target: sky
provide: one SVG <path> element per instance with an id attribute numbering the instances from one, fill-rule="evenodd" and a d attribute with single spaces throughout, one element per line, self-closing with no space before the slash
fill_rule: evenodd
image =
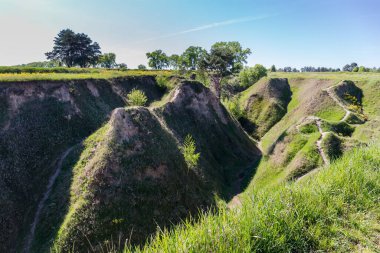
<path id="1" fill-rule="evenodd" d="M 13 65 L 46 60 L 44 53 L 52 50 L 54 38 L 60 30 L 69 28 L 76 32 L 86 33 L 95 41 L 99 43 L 103 53 L 112 52 L 116 53 L 118 63 L 125 63 L 131 68 L 147 63 L 146 53 L 160 48 L 168 54 L 180 54 L 189 46 L 199 46 L 209 49 L 213 43 L 220 41 L 239 41 L 243 46 L 251 49 L 252 53 L 248 60 L 248 65 L 261 64 L 268 67 L 273 64 L 279 67 L 291 66 L 299 68 L 305 66 L 322 66 L 339 68 L 348 63 L 354 62 L 369 67 L 380 67 L 380 0 L 231 0 L 50 0 L 0 0 L 0 65 Z"/>

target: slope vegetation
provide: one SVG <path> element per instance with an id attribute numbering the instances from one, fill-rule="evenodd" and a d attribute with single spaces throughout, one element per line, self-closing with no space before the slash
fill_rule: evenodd
<path id="1" fill-rule="evenodd" d="M 72 81 L 68 82 L 56 81 L 8 83 L 0 83 L 0 187 L 1 191 L 0 200 L 0 251 L 12 252 L 16 248 L 21 248 L 23 244 L 21 240 L 28 232 L 38 203 L 41 198 L 55 167 L 55 162 L 62 153 L 70 146 L 78 142 L 84 137 L 89 135 L 98 128 L 107 120 L 112 109 L 125 105 L 125 95 L 135 87 L 145 91 L 150 102 L 160 99 L 163 94 L 162 89 L 156 85 L 155 77 L 129 77 L 109 80 L 94 80 Z"/>
<path id="2" fill-rule="evenodd" d="M 148 236 L 156 231 L 157 225 L 162 228 L 171 226 L 192 215 L 196 218 L 200 210 L 206 210 L 215 205 L 215 195 L 227 200 L 234 194 L 239 193 L 244 186 L 240 181 L 251 177 L 252 171 L 248 171 L 260 158 L 260 152 L 240 127 L 238 123 L 234 121 L 212 93 L 200 83 L 184 81 L 170 95 L 167 103 L 160 107 L 151 108 L 137 107 L 115 109 L 109 122 L 83 143 L 84 147 L 78 149 L 81 154 L 72 171 L 72 181 L 67 211 L 60 220 L 55 220 L 58 230 L 49 234 L 55 239 L 51 248 L 58 252 L 100 250 L 109 240 L 124 241 L 128 239 L 131 244 L 143 243 Z M 189 167 L 182 154 L 182 143 L 188 134 L 193 136 L 201 159 L 195 168 Z M 37 228 L 37 241 L 32 248 L 41 253 L 41 247 L 47 250 L 47 245 L 39 245 L 43 228 Z M 58 206 L 62 206 L 55 197 L 57 192 L 53 190 L 50 202 L 58 201 Z M 46 219 L 54 220 L 47 214 L 41 218 L 41 224 L 46 224 Z M 66 176 L 71 170 L 66 170 Z M 59 184 L 57 190 L 62 189 Z M 46 210 L 41 213 L 48 214 Z"/>
<path id="3" fill-rule="evenodd" d="M 292 93 L 287 79 L 263 79 L 242 93 L 239 99 L 239 104 L 243 111 L 243 112 L 239 119 L 240 122 L 246 131 L 255 138 L 259 139 L 286 114 L 288 105 L 291 100 Z"/>
<path id="4" fill-rule="evenodd" d="M 362 100 L 363 96 L 363 91 L 351 81 L 320 80 L 310 79 L 291 79 L 290 81 L 294 96 L 288 106 L 288 113 L 272 128 L 261 138 L 261 144 L 266 155 L 259 166 L 251 187 L 266 187 L 290 179 L 296 179 L 315 169 L 327 164 L 340 156 L 346 151 L 362 143 L 359 139 L 352 137 L 356 127 L 366 122 L 367 116 L 363 114 Z"/>
<path id="5" fill-rule="evenodd" d="M 198 223 L 194 224 L 187 222 L 170 232 L 158 233 L 155 239 L 141 249 L 126 248 L 123 252 L 282 252 L 379 252 L 379 227 L 380 209 L 378 203 L 378 197 L 380 193 L 380 148 L 377 144 L 370 147 L 349 152 L 328 167 L 314 175 L 312 179 L 286 185 L 280 185 L 273 188 L 269 191 L 265 189 L 247 190 L 242 207 L 234 210 L 220 208 L 218 215 L 210 214 L 204 215 Z"/>

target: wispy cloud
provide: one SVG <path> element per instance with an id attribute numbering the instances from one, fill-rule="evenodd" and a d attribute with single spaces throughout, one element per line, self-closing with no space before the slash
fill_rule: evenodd
<path id="1" fill-rule="evenodd" d="M 200 26 L 185 30 L 177 32 L 151 38 L 141 41 L 139 42 L 147 42 L 161 39 L 174 37 L 182 35 L 196 32 L 215 28 L 220 27 L 232 25 L 234 24 L 245 23 L 254 21 L 261 20 L 273 17 L 278 15 L 262 15 L 264 16 L 246 17 L 240 18 L 227 20 L 223 21 Z"/>

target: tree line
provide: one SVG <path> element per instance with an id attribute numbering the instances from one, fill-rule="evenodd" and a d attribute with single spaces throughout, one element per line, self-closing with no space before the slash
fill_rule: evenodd
<path id="1" fill-rule="evenodd" d="M 240 73 L 239 78 L 246 85 L 266 75 L 267 71 L 276 72 L 337 72 L 342 70 L 332 68 L 307 66 L 300 69 L 288 67 L 277 69 L 274 65 L 267 69 L 261 65 L 257 65 L 252 68 L 244 67 L 247 62 L 248 56 L 253 52 L 248 48 L 243 48 L 241 44 L 235 40 L 231 42 L 217 42 L 208 50 L 198 46 L 190 46 L 181 54 L 168 55 L 160 49 L 155 51 L 146 53 L 149 68 L 158 70 L 169 69 L 187 71 L 197 71 L 208 77 L 211 82 L 211 87 L 218 98 L 221 96 L 221 84 L 223 79 Z M 71 67 L 78 66 L 82 68 L 89 67 L 116 68 L 127 69 L 127 64 L 116 64 L 116 55 L 113 53 L 101 53 L 99 43 L 93 42 L 89 36 L 83 33 L 76 33 L 69 29 L 66 29 L 59 32 L 54 39 L 54 46 L 51 52 L 46 53 L 47 59 L 55 63 L 59 66 L 64 66 Z M 380 69 L 370 69 L 363 66 L 359 67 L 357 63 L 352 63 L 344 66 L 342 71 L 359 72 L 380 71 Z M 145 65 L 139 64 L 138 69 L 147 69 Z"/>
<path id="2" fill-rule="evenodd" d="M 349 72 L 380 72 L 380 68 L 372 67 L 374 68 L 369 68 L 364 66 L 360 66 L 356 63 L 355 62 L 350 64 L 346 64 L 342 69 L 338 68 L 319 67 L 307 66 L 303 67 L 300 69 L 289 67 L 280 68 L 278 69 L 273 65 L 270 69 L 271 72 L 323 72 L 338 72 L 342 71 Z"/>

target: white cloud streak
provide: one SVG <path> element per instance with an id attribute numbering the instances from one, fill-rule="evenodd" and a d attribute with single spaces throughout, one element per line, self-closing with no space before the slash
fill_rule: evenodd
<path id="1" fill-rule="evenodd" d="M 262 15 L 264 16 L 246 17 L 240 18 L 227 20 L 219 22 L 217 22 L 205 25 L 196 27 L 190 29 L 164 35 L 151 38 L 141 41 L 139 42 L 146 42 L 153 41 L 161 39 L 169 38 L 187 34 L 196 32 L 215 28 L 220 27 L 227 26 L 235 24 L 244 23 L 261 20 L 276 16 L 278 15 Z"/>

